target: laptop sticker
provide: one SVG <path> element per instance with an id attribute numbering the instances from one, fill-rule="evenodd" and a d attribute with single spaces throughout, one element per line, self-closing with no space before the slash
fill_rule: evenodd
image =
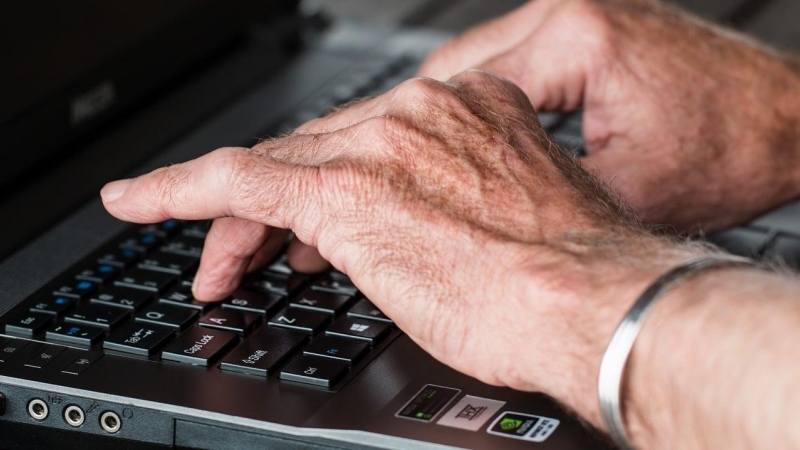
<path id="1" fill-rule="evenodd" d="M 437 416 L 462 390 L 427 384 L 419 391 L 396 413 L 396 417 L 426 422 L 430 422 L 437 417 Z"/>
<path id="2" fill-rule="evenodd" d="M 437 424 L 440 425 L 473 431 L 477 431 L 499 411 L 505 404 L 506 402 L 466 395 L 441 417 Z"/>
<path id="3" fill-rule="evenodd" d="M 555 430 L 561 421 L 555 419 L 513 412 L 505 412 L 497 418 L 486 431 L 490 434 L 511 438 L 535 442 L 541 442 L 547 439 Z"/>

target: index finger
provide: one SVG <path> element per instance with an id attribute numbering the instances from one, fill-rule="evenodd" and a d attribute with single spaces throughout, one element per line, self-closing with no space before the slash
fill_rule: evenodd
<path id="1" fill-rule="evenodd" d="M 106 185 L 101 192 L 104 204 L 108 211 L 117 218 L 127 221 L 141 223 L 154 223 L 171 218 L 195 220 L 232 216 L 280 228 L 294 229 L 299 234 L 310 228 L 310 215 L 303 214 L 307 205 L 312 204 L 318 195 L 318 169 L 313 166 L 294 166 L 275 161 L 241 148 L 222 148 L 191 161 L 166 167 L 133 179 L 116 181 Z"/>

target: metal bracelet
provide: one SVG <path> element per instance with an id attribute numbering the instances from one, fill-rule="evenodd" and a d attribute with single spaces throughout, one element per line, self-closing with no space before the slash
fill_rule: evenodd
<path id="1" fill-rule="evenodd" d="M 729 255 L 720 255 L 697 260 L 674 268 L 655 281 L 637 300 L 619 324 L 608 345 L 601 362 L 598 381 L 598 393 L 601 414 L 611 437 L 620 449 L 633 450 L 634 448 L 625 430 L 622 415 L 620 394 L 625 370 L 632 348 L 644 322 L 653 306 L 670 288 L 693 275 L 706 269 L 726 266 L 749 265 L 754 264 L 753 260 Z"/>

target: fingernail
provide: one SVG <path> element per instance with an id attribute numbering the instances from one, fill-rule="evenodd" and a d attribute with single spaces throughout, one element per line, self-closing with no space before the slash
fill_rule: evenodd
<path id="1" fill-rule="evenodd" d="M 104 202 L 112 202 L 116 200 L 122 196 L 127 190 L 132 182 L 129 178 L 124 180 L 120 180 L 108 183 L 102 189 L 100 194 Z"/>

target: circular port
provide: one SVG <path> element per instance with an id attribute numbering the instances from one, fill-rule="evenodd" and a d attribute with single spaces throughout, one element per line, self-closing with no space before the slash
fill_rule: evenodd
<path id="1" fill-rule="evenodd" d="M 47 417 L 49 413 L 49 409 L 47 405 L 43 400 L 39 399 L 32 399 L 28 404 L 28 412 L 31 417 L 39 421 L 43 420 Z"/>
<path id="2" fill-rule="evenodd" d="M 111 433 L 117 433 L 120 429 L 122 424 L 119 416 L 115 413 L 111 411 L 106 411 L 101 415 L 100 420 L 100 424 L 104 431 Z"/>
<path id="3" fill-rule="evenodd" d="M 66 407 L 64 411 L 64 420 L 71 426 L 75 427 L 79 427 L 83 424 L 85 420 L 85 416 L 83 410 L 79 407 L 75 405 L 71 405 Z"/>

